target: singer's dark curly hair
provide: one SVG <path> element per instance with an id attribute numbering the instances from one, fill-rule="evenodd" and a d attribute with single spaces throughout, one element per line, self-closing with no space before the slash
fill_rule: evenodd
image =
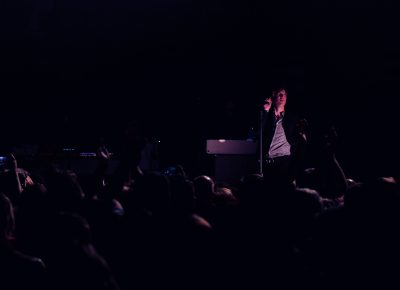
<path id="1" fill-rule="evenodd" d="M 288 92 L 286 88 L 282 86 L 283 87 L 276 87 L 276 88 L 272 90 L 272 98 L 275 99 L 280 91 L 282 90 L 286 90 L 285 91 L 288 96 Z"/>

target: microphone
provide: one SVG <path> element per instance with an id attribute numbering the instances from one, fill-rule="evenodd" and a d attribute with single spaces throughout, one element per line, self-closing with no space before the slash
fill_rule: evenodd
<path id="1" fill-rule="evenodd" d="M 264 103 L 263 107 L 264 111 L 269 111 L 271 107 L 272 103 L 272 99 L 271 97 L 267 97 L 264 101 Z"/>

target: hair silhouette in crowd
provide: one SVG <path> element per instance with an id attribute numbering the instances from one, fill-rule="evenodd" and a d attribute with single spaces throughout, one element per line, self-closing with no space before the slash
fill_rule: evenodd
<path id="1" fill-rule="evenodd" d="M 54 216 L 51 229 L 52 231 L 47 241 L 48 251 L 46 257 L 50 279 L 49 283 L 52 288 L 65 289 L 110 289 L 115 290 L 119 288 L 106 262 L 101 255 L 99 255 L 91 240 L 91 234 L 89 225 L 85 219 L 74 213 L 59 213 Z"/>
<path id="2" fill-rule="evenodd" d="M 11 290 L 26 289 L 29 287 L 34 287 L 37 289 L 43 289 L 46 285 L 45 274 L 46 276 L 45 266 L 41 259 L 27 255 L 26 255 L 15 249 L 14 240 L 15 223 L 13 206 L 10 201 L 9 198 L 2 194 L 0 194 L 0 265 L 0 283 L 1 289 Z"/>

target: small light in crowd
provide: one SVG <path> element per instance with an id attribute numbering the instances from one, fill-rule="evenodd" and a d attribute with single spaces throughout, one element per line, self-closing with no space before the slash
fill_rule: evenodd
<path id="1" fill-rule="evenodd" d="M 73 148 L 63 148 L 63 151 L 75 151 L 75 149 Z"/>
<path id="2" fill-rule="evenodd" d="M 227 141 L 224 139 L 221 139 L 217 140 L 221 143 L 223 143 Z"/>
<path id="3" fill-rule="evenodd" d="M 96 155 L 96 153 L 92 152 L 84 152 L 80 153 L 80 156 L 83 157 L 95 157 Z"/>

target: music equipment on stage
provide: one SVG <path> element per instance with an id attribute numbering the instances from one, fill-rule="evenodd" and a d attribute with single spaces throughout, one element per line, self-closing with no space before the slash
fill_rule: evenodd
<path id="1" fill-rule="evenodd" d="M 252 140 L 237 140 L 215 139 L 213 140 L 207 140 L 207 144 L 206 148 L 207 154 L 211 154 L 215 156 L 214 167 L 214 176 L 216 181 L 222 183 L 234 184 L 238 182 L 240 178 L 247 174 L 257 173 L 257 143 Z"/>
<path id="2" fill-rule="evenodd" d="M 254 141 L 242 140 L 233 140 L 220 139 L 216 140 L 207 140 L 207 154 L 216 154 L 239 155 L 249 155 L 256 154 L 257 150 L 257 145 Z"/>

